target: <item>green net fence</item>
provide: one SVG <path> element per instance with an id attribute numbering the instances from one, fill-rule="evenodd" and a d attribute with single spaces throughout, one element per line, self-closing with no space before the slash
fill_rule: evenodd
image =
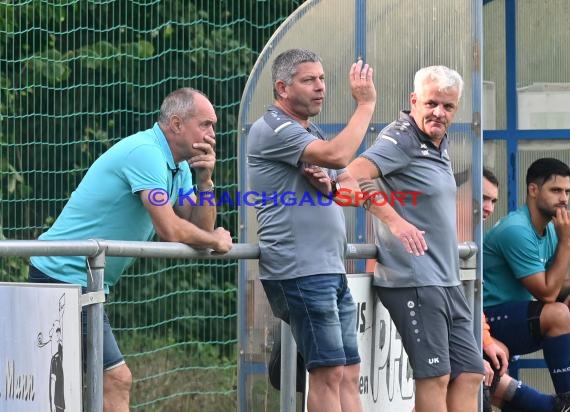
<path id="1" fill-rule="evenodd" d="M 104 151 L 123 137 L 152 126 L 163 97 L 176 88 L 190 86 L 204 91 L 214 103 L 219 120 L 217 128 L 217 165 L 214 177 L 218 190 L 237 191 L 237 127 L 240 98 L 249 74 L 266 41 L 287 16 L 303 2 L 291 0 L 122 0 L 118 1 L 56 0 L 3 1 L 0 5 L 0 236 L 5 239 L 34 239 L 51 225 L 91 163 Z M 134 376 L 131 409 L 145 411 L 224 411 L 237 410 L 237 292 L 236 284 L 237 262 L 141 259 L 125 275 L 109 296 L 106 307 L 120 345 Z M 0 265 L 0 281 L 26 281 L 27 262 L 20 258 L 3 258 Z M 238 234 L 237 209 L 228 206 L 219 210 L 218 223 Z"/>

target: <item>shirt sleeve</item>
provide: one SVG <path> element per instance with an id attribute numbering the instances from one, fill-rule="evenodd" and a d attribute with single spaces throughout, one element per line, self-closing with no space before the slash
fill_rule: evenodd
<path id="1" fill-rule="evenodd" d="M 136 147 L 128 153 L 124 161 L 124 165 L 121 169 L 124 176 L 131 188 L 132 193 L 158 188 L 167 191 L 168 187 L 167 167 L 164 162 L 154 160 L 164 158 L 159 148 L 152 145 L 142 145 Z"/>
<path id="2" fill-rule="evenodd" d="M 485 314 L 483 314 L 482 324 L 483 328 L 482 334 L 483 346 L 484 347 L 491 345 L 494 341 L 491 335 L 490 330 L 490 325 L 489 325 L 487 320 Z"/>
<path id="3" fill-rule="evenodd" d="M 497 234 L 496 243 L 504 258 L 517 279 L 521 279 L 531 275 L 546 271 L 545 266 L 546 262 L 541 258 L 539 245 L 537 244 L 536 235 L 528 228 L 521 225 L 513 225 L 506 228 Z"/>
<path id="4" fill-rule="evenodd" d="M 371 161 L 380 171 L 383 175 L 387 176 L 408 166 L 411 161 L 410 157 L 402 146 L 402 142 L 395 139 L 387 134 L 381 133 L 376 140 L 374 144 L 367 149 L 361 156 Z"/>
<path id="5" fill-rule="evenodd" d="M 303 152 L 308 144 L 319 138 L 309 132 L 298 123 L 286 118 L 276 118 L 270 114 L 265 116 L 266 123 L 274 130 L 273 136 L 268 136 L 264 142 L 264 147 L 261 148 L 260 155 L 265 159 L 284 162 L 293 166 L 298 166 Z"/>

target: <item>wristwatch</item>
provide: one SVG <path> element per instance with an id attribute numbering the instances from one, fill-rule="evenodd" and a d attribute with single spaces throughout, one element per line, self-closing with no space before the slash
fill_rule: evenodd
<path id="1" fill-rule="evenodd" d="M 341 187 L 339 183 L 335 180 L 331 179 L 330 181 L 331 185 L 331 189 L 332 197 L 335 197 L 337 194 Z"/>
<path id="2" fill-rule="evenodd" d="M 213 182 L 211 182 L 210 186 L 207 188 L 203 190 L 200 190 L 198 185 L 195 185 L 195 194 L 210 192 L 214 192 L 215 186 Z"/>

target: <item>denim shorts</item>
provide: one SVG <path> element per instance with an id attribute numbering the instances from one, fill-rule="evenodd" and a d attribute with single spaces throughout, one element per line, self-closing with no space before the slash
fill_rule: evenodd
<path id="1" fill-rule="evenodd" d="M 357 364 L 361 362 L 358 352 L 356 328 L 356 306 L 348 288 L 346 274 L 319 274 L 284 280 L 261 280 L 274 315 L 289 324 L 298 349 L 305 361 L 307 371 L 318 367 L 322 367 Z"/>
<path id="2" fill-rule="evenodd" d="M 104 371 L 112 369 L 125 363 L 122 353 L 121 353 L 115 338 L 112 332 L 108 317 L 104 312 L 103 319 L 103 369 Z M 48 276 L 30 264 L 29 273 L 29 283 L 51 283 L 60 284 L 65 283 Z M 86 343 L 85 341 L 87 332 L 85 327 L 87 315 L 86 310 L 82 310 L 82 339 L 83 353 L 86 354 Z M 85 288 L 82 288 L 82 293 L 86 292 Z M 85 368 L 85 360 L 83 363 Z"/>

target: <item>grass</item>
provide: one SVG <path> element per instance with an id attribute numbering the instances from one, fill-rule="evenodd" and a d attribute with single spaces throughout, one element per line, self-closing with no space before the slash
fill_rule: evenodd
<path id="1" fill-rule="evenodd" d="M 131 393 L 131 410 L 148 412 L 185 411 L 224 412 L 237 410 L 237 358 L 229 358 L 217 355 L 216 344 L 176 344 L 167 339 L 158 340 L 136 336 L 120 342 L 126 360 L 133 375 L 133 387 Z"/>

